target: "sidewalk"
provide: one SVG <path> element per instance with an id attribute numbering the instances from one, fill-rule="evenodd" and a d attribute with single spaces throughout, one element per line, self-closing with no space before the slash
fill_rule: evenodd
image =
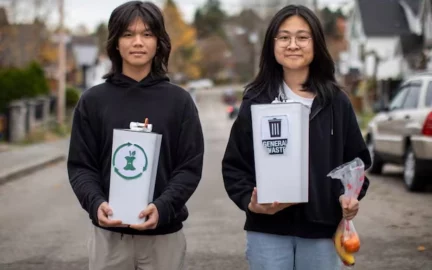
<path id="1" fill-rule="evenodd" d="M 68 151 L 69 143 L 69 138 L 47 143 L 43 143 L 11 149 L 10 151 L 0 152 L 0 185 L 8 181 L 26 174 L 28 174 L 49 164 L 65 159 Z"/>

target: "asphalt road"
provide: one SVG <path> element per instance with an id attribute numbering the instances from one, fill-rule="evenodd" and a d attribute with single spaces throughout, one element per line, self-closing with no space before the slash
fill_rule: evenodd
<path id="1" fill-rule="evenodd" d="M 65 163 L 60 163 L 0 186 L 0 270 L 79 270 L 87 269 L 87 253 L 86 248 L 87 232 L 90 225 L 87 215 L 80 207 L 68 183 Z M 372 176 L 370 191 L 360 205 L 360 211 L 354 222 L 360 235 L 362 244 L 355 269 L 376 270 L 432 269 L 432 192 L 420 193 L 408 193 L 402 184 L 400 168 L 388 167 L 384 176 Z M 187 265 L 190 270 L 231 269 L 239 270 L 247 269 L 244 256 L 245 234 L 243 230 L 244 215 L 228 198 L 224 190 L 220 173 L 222 156 L 232 122 L 227 119 L 224 106 L 219 102 L 219 94 L 205 92 L 198 95 L 198 100 L 206 141 L 205 167 L 202 181 L 195 194 L 188 203 L 190 216 L 185 225 L 185 231 L 188 242 Z M 424 246 L 423 252 L 418 250 L 418 246 Z"/>

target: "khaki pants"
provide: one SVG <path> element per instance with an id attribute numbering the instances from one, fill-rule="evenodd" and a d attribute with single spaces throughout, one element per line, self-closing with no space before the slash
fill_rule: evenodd
<path id="1" fill-rule="evenodd" d="M 181 270 L 184 266 L 184 259 L 186 251 L 186 240 L 182 230 L 172 234 L 152 236 L 134 235 L 135 236 L 111 232 L 92 225 L 88 244 L 89 254 L 89 270 Z"/>

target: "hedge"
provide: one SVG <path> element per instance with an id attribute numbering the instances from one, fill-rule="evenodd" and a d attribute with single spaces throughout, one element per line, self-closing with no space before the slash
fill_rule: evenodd
<path id="1" fill-rule="evenodd" d="M 0 69 L 0 113 L 6 112 L 9 103 L 14 100 L 29 98 L 40 96 L 49 95 L 49 86 L 44 75 L 44 71 L 38 63 L 32 62 L 25 69 L 12 68 Z"/>

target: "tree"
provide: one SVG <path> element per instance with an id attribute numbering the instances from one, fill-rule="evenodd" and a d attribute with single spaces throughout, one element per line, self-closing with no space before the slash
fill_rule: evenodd
<path id="1" fill-rule="evenodd" d="M 324 34 L 326 39 L 328 49 L 333 59 L 337 63 L 339 60 L 339 56 L 342 51 L 346 51 L 348 47 L 348 43 L 345 36 L 346 22 L 345 17 L 340 9 L 332 11 L 326 7 L 320 13 L 324 30 Z"/>
<path id="2" fill-rule="evenodd" d="M 56 0 L 3 0 L 3 2 L 6 6 L 8 11 L 8 17 L 12 20 L 10 21 L 15 23 L 20 22 L 33 22 L 37 21 L 41 23 L 45 24 L 53 10 L 57 10 L 52 8 L 57 7 Z"/>
<path id="3" fill-rule="evenodd" d="M 108 36 L 108 28 L 106 23 L 100 23 L 97 27 L 95 32 L 93 35 L 97 37 L 98 43 L 99 53 L 106 53 L 106 44 Z"/>
<path id="4" fill-rule="evenodd" d="M 170 35 L 172 48 L 169 65 L 169 71 L 172 73 L 185 73 L 186 76 L 192 79 L 195 79 L 199 77 L 201 72 L 199 66 L 200 54 L 197 48 L 197 36 L 195 28 L 185 23 L 173 0 L 167 0 L 164 6 L 163 10 L 167 32 Z"/>
<path id="5" fill-rule="evenodd" d="M 216 35 L 212 35 L 199 41 L 199 46 L 200 50 L 205 57 L 201 59 L 200 65 L 202 69 L 203 76 L 207 78 L 211 78 L 218 81 L 220 72 L 226 70 L 229 61 L 230 49 L 227 43 L 220 36 Z"/>
<path id="6" fill-rule="evenodd" d="M 337 10 L 333 12 L 329 8 L 325 7 L 320 13 L 324 30 L 324 34 L 327 36 L 336 37 L 340 35 L 341 33 L 339 32 L 338 25 L 338 21 L 341 19 L 345 19 L 345 17 L 340 9 Z"/>
<path id="7" fill-rule="evenodd" d="M 221 9 L 219 0 L 207 0 L 203 7 L 197 9 L 195 13 L 194 20 L 194 25 L 197 30 L 198 38 L 206 38 L 211 36 L 215 34 L 225 38 L 225 34 L 223 28 L 223 23 L 226 18 L 225 12 Z"/>

